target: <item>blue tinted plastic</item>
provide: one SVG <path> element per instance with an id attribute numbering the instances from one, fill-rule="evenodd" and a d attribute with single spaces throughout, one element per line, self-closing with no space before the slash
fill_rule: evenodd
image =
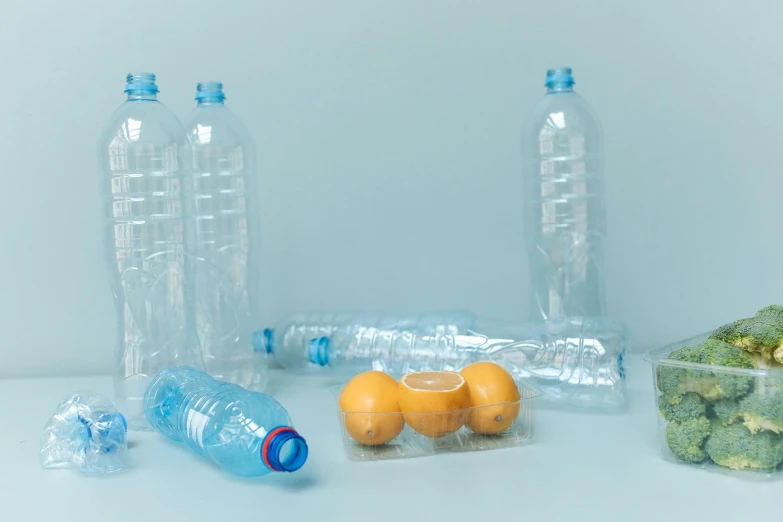
<path id="1" fill-rule="evenodd" d="M 557 68 L 548 70 L 545 84 L 549 91 L 552 92 L 569 89 L 575 84 L 572 74 L 572 69 L 567 67 L 562 68 Z"/>
<path id="2" fill-rule="evenodd" d="M 156 82 L 156 76 L 151 73 L 131 73 L 127 75 L 126 81 L 125 92 L 129 94 L 134 93 L 138 93 L 155 94 L 159 92 Z"/>
<path id="3" fill-rule="evenodd" d="M 43 468 L 74 468 L 88 474 L 102 474 L 122 470 L 126 465 L 127 444 L 126 440 L 127 424 L 123 415 L 119 413 L 109 400 L 94 392 L 84 391 L 73 394 L 61 403 L 45 427 L 41 437 L 40 460 Z"/>
<path id="4" fill-rule="evenodd" d="M 207 103 L 211 102 L 216 103 L 221 103 L 227 98 L 223 92 L 223 84 L 220 82 L 201 82 L 197 84 L 197 92 L 195 98 L 199 103 Z"/>
<path id="5" fill-rule="evenodd" d="M 145 396 L 144 408 L 149 423 L 158 431 L 170 439 L 185 445 L 197 454 L 212 461 L 228 472 L 243 476 L 259 476 L 275 471 L 294 471 L 300 468 L 306 460 L 308 451 L 306 441 L 293 429 L 289 415 L 280 403 L 265 394 L 249 391 L 239 386 L 213 379 L 205 373 L 188 367 L 175 367 L 160 372 L 150 385 Z"/>

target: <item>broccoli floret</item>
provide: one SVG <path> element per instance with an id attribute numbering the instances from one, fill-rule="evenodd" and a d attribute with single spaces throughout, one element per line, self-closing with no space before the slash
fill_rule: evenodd
<path id="1" fill-rule="evenodd" d="M 702 354 L 700 362 L 708 364 L 738 368 L 752 368 L 752 362 L 747 353 L 732 346 L 727 343 L 713 339 L 709 339 L 697 346 Z"/>
<path id="2" fill-rule="evenodd" d="M 752 384 L 752 378 L 739 375 L 724 374 L 705 370 L 697 370 L 659 365 L 658 383 L 666 401 L 675 405 L 679 397 L 689 392 L 696 393 L 706 400 L 715 401 L 726 398 L 731 399 L 738 398 L 748 393 Z M 741 349 L 716 339 L 708 339 L 699 345 L 691 347 L 684 347 L 673 351 L 668 355 L 668 359 L 678 361 L 717 365 L 738 368 L 753 369 L 753 364 L 749 355 Z"/>
<path id="3" fill-rule="evenodd" d="M 706 454 L 703 448 L 705 439 L 709 436 L 711 427 L 709 420 L 705 417 L 699 417 L 699 418 L 681 421 L 670 422 L 667 426 L 666 433 L 667 442 L 670 449 L 676 458 L 682 461 L 693 463 L 698 463 L 706 460 Z"/>
<path id="4" fill-rule="evenodd" d="M 761 430 L 766 430 L 778 433 L 783 432 L 783 392 L 779 391 L 771 395 L 752 394 L 742 399 L 739 405 L 744 424 L 751 432 L 756 433 Z"/>
<path id="5" fill-rule="evenodd" d="M 769 309 L 763 309 L 768 311 L 766 315 L 761 315 L 746 319 L 742 319 L 721 327 L 714 331 L 711 338 L 721 340 L 750 352 L 760 353 L 764 359 L 769 360 L 773 359 L 778 362 L 783 362 L 783 319 L 770 313 Z"/>
<path id="6" fill-rule="evenodd" d="M 779 305 L 770 305 L 760 310 L 756 313 L 756 317 L 774 317 L 783 320 L 783 306 Z"/>
<path id="7" fill-rule="evenodd" d="M 763 381 L 759 379 L 755 390 L 738 402 L 728 401 L 721 401 L 713 405 L 713 411 L 718 418 L 730 424 L 736 422 L 741 421 L 750 432 L 755 434 L 763 430 L 778 433 L 783 432 L 783 384 L 780 380 L 764 379 Z"/>
<path id="8" fill-rule="evenodd" d="M 714 417 L 726 424 L 731 424 L 742 418 L 741 417 L 738 403 L 736 400 L 724 399 L 723 400 L 717 401 L 712 404 L 712 410 Z"/>
<path id="9" fill-rule="evenodd" d="M 683 421 L 705 416 L 706 414 L 706 407 L 703 399 L 697 393 L 687 393 L 673 402 L 663 397 L 659 401 L 659 410 L 662 416 L 668 421 Z"/>
<path id="10" fill-rule="evenodd" d="M 734 424 L 726 425 L 718 420 L 711 423 L 711 432 L 704 445 L 705 452 L 715 463 L 733 469 L 772 469 L 783 461 L 783 439 L 777 434 L 766 431 L 754 435 L 743 424 Z"/>

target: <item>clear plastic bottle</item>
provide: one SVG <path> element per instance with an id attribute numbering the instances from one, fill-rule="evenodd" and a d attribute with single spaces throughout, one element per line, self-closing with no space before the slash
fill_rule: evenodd
<path id="1" fill-rule="evenodd" d="M 127 425 L 125 418 L 119 413 L 111 402 L 101 395 L 90 391 L 82 391 L 73 394 L 60 403 L 42 432 L 39 456 L 43 468 L 74 468 L 87 474 L 97 475 L 119 471 L 125 468 L 127 455 L 127 443 L 126 439 Z"/>
<path id="2" fill-rule="evenodd" d="M 191 258 L 195 281 L 197 327 L 206 371 L 216 378 L 258 391 L 264 390 L 267 379 L 266 352 L 253 352 L 251 340 L 253 316 L 258 318 L 260 234 L 258 216 L 255 149 L 252 137 L 243 124 L 224 104 L 225 96 L 220 82 L 202 82 L 197 85 L 197 106 L 184 125 L 192 147 L 193 169 L 187 185 L 187 213 L 194 236 L 194 248 Z"/>
<path id="3" fill-rule="evenodd" d="M 617 410 L 623 409 L 627 403 L 627 374 L 624 361 L 627 352 L 628 332 L 624 323 L 607 317 L 568 317 L 560 319 L 523 324 L 488 322 L 482 331 L 491 337 L 488 344 L 496 346 L 502 345 L 502 338 L 512 340 L 510 344 L 493 349 L 491 360 L 503 366 L 518 378 L 533 380 L 543 391 L 542 399 L 551 404 L 575 408 Z M 524 354 L 524 359 L 520 360 L 519 353 Z"/>
<path id="4" fill-rule="evenodd" d="M 170 439 L 186 445 L 197 454 L 210 460 L 230 473 L 242 476 L 258 476 L 273 472 L 294 472 L 303 466 L 309 452 L 304 439 L 294 430 L 288 413 L 275 399 L 264 394 L 250 391 L 236 385 L 214 379 L 203 372 L 187 367 L 174 367 L 162 371 L 151 383 L 145 395 L 145 412 L 148 420 L 155 429 Z"/>
<path id="5" fill-rule="evenodd" d="M 189 145 L 183 127 L 175 116 L 157 100 L 158 89 L 153 73 L 128 74 L 125 89 L 127 100 L 112 114 L 98 142 L 98 148 L 104 227 L 104 243 L 117 319 L 117 334 L 114 371 L 115 402 L 132 428 L 147 428 L 142 406 L 144 392 L 152 377 L 162 369 L 177 364 L 201 366 L 199 343 L 194 326 L 192 281 L 186 272 L 186 256 L 189 238 L 183 217 L 182 192 L 184 173 L 190 161 Z"/>
<path id="6" fill-rule="evenodd" d="M 587 102 L 573 90 L 574 79 L 570 68 L 549 69 L 546 81 L 547 92 L 526 122 L 523 139 L 525 228 L 532 289 L 531 320 L 576 316 L 603 316 L 603 238 L 605 234 L 605 224 L 602 132 L 598 118 Z"/>
<path id="7" fill-rule="evenodd" d="M 290 369 L 328 369 L 348 375 L 373 369 L 399 376 L 412 371 L 445 370 L 459 370 L 476 361 L 495 361 L 518 378 L 532 380 L 543 392 L 542 399 L 552 403 L 578 408 L 621 409 L 626 403 L 626 376 L 623 362 L 627 347 L 627 330 L 623 324 L 610 318 L 591 318 L 571 317 L 543 322 L 518 323 L 489 320 L 475 320 L 466 328 L 460 328 L 455 332 L 430 325 L 424 329 L 357 327 L 352 322 L 332 329 L 329 335 L 306 339 L 302 336 L 290 337 L 273 353 Z"/>
<path id="8" fill-rule="evenodd" d="M 254 350 L 271 354 L 282 367 L 292 370 L 311 370 L 320 366 L 317 361 L 320 338 L 330 338 L 336 333 L 342 339 L 371 339 L 379 332 L 405 330 L 435 334 L 455 334 L 463 332 L 472 326 L 477 319 L 474 313 L 464 310 L 450 310 L 416 315 L 400 315 L 369 312 L 302 312 L 293 314 L 275 327 L 257 331 L 253 335 Z M 349 343 L 345 341 L 337 344 L 347 347 Z M 356 358 L 354 354 L 347 358 Z"/>

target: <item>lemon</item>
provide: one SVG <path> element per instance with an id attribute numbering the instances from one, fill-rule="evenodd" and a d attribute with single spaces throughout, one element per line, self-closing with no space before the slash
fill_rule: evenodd
<path id="1" fill-rule="evenodd" d="M 465 408 L 470 407 L 470 392 L 464 378 L 457 372 L 418 372 L 406 374 L 401 380 L 399 387 L 399 405 L 406 423 L 417 432 L 430 438 L 439 438 L 459 430 L 465 423 L 467 415 Z"/>
<path id="2" fill-rule="evenodd" d="M 477 362 L 466 367 L 460 372 L 470 389 L 471 410 L 469 410 L 466 423 L 469 428 L 476 433 L 489 434 L 496 434 L 508 429 L 518 417 L 520 409 L 520 394 L 514 379 L 503 367 L 491 362 Z"/>
<path id="3" fill-rule="evenodd" d="M 394 439 L 404 429 L 404 422 L 398 402 L 398 383 L 394 378 L 380 371 L 369 371 L 356 376 L 348 382 L 341 392 L 338 402 L 340 407 L 344 414 L 345 429 L 352 438 L 361 444 L 370 445 L 382 445 Z"/>

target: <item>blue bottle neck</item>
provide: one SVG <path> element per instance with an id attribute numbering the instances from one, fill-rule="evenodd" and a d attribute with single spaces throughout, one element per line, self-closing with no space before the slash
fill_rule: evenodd
<path id="1" fill-rule="evenodd" d="M 547 94 L 569 93 L 573 92 L 574 79 L 571 67 L 561 67 L 547 70 L 545 86 L 547 87 Z"/>
<path id="2" fill-rule="evenodd" d="M 157 93 L 149 91 L 129 91 L 127 99 L 129 101 L 157 101 Z"/>
<path id="3" fill-rule="evenodd" d="M 575 92 L 572 85 L 563 84 L 561 85 L 554 85 L 550 87 L 547 87 L 547 94 L 571 93 Z"/>
<path id="4" fill-rule="evenodd" d="M 223 86 L 221 82 L 213 81 L 209 81 L 205 82 L 199 82 L 197 85 L 197 90 L 195 98 L 199 107 L 207 105 L 216 106 L 218 107 L 223 106 L 223 102 L 226 97 L 223 91 Z"/>
<path id="5" fill-rule="evenodd" d="M 129 73 L 126 78 L 125 92 L 127 93 L 129 101 L 153 101 L 157 100 L 157 94 L 159 90 L 156 84 L 156 78 L 154 74 L 150 73 Z"/>
<path id="6" fill-rule="evenodd" d="M 211 106 L 220 107 L 224 107 L 224 102 L 222 98 L 216 98 L 205 98 L 197 100 L 197 107 Z"/>
<path id="7" fill-rule="evenodd" d="M 261 457 L 266 467 L 272 471 L 279 472 L 292 472 L 301 468 L 307 460 L 308 452 L 308 447 L 303 437 L 294 429 L 288 426 L 278 426 L 270 431 L 263 440 L 261 451 Z"/>

